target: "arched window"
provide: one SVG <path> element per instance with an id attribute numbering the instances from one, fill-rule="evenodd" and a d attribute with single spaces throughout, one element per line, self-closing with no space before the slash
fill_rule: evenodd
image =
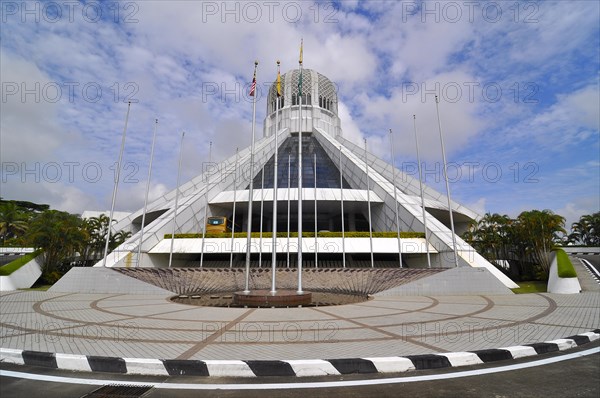
<path id="1" fill-rule="evenodd" d="M 298 102 L 296 94 L 293 94 L 292 97 L 292 106 L 297 105 L 298 105 Z"/>

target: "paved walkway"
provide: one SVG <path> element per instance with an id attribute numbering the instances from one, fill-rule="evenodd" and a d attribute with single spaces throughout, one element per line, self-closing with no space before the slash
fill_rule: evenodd
<path id="1" fill-rule="evenodd" d="M 350 305 L 312 308 L 272 309 L 215 308 L 191 306 L 169 302 L 168 296 L 151 296 L 112 294 L 73 294 L 27 291 L 0 294 L 0 347 L 46 352 L 132 358 L 222 360 L 276 360 L 384 357 L 477 350 L 521 345 L 557 339 L 600 328 L 600 293 L 589 292 L 573 295 L 538 294 L 491 296 L 377 297 L 367 302 Z"/>

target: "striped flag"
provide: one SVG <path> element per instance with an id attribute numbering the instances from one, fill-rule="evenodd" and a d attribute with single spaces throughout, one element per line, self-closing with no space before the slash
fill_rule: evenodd
<path id="1" fill-rule="evenodd" d="M 252 82 L 250 89 L 249 96 L 253 96 L 255 95 L 256 85 L 256 69 L 257 61 L 255 64 L 253 79 Z"/>
<path id="2" fill-rule="evenodd" d="M 299 94 L 297 94 L 301 97 L 303 95 L 302 92 L 302 82 L 303 78 L 302 75 L 302 68 L 300 71 L 298 85 L 298 90 Z"/>

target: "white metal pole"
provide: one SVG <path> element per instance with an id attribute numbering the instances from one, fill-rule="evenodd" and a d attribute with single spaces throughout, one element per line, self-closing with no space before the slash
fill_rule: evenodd
<path id="1" fill-rule="evenodd" d="M 458 267 L 458 257 L 456 239 L 451 201 L 451 194 L 450 190 L 448 177 L 447 172 L 447 164 L 442 130 L 441 125 L 439 110 L 439 99 L 437 95 L 435 97 L 438 126 L 441 146 L 443 159 L 444 169 L 444 174 L 445 182 L 447 193 L 448 209 L 449 213 L 452 237 L 454 256 L 455 267 Z"/>
<path id="2" fill-rule="evenodd" d="M 144 230 L 145 226 L 145 222 L 150 184 L 152 172 L 152 168 L 154 152 L 156 136 L 157 129 L 158 123 L 158 119 L 155 119 L 155 123 L 152 142 L 151 147 L 151 151 L 149 165 L 148 175 L 145 194 L 144 204 L 142 218 L 141 226 L 139 243 L 138 248 L 138 260 L 136 266 L 137 267 L 141 265 L 141 251 L 143 239 Z"/>
<path id="3" fill-rule="evenodd" d="M 262 268 L 262 257 L 263 229 L 263 225 L 264 213 L 263 215 L 264 207 L 264 165 L 261 172 L 262 176 L 261 177 L 261 192 L 260 213 L 260 217 L 259 230 L 260 228 L 259 237 L 259 268 Z"/>
<path id="4" fill-rule="evenodd" d="M 317 178 L 316 157 L 316 153 L 314 153 L 314 213 L 315 213 L 314 217 L 315 229 L 314 227 L 315 233 L 315 268 L 318 268 L 318 240 L 317 236 L 318 232 L 317 221 Z"/>
<path id="5" fill-rule="evenodd" d="M 371 202 L 370 199 L 370 189 L 369 170 L 367 154 L 367 141 L 365 137 L 364 141 L 365 149 L 365 157 L 366 177 L 367 189 L 368 211 L 369 235 L 370 245 L 371 268 L 374 268 L 373 243 L 372 232 Z"/>
<path id="6" fill-rule="evenodd" d="M 251 254 L 251 238 L 252 216 L 253 189 L 254 169 L 254 157 L 255 135 L 256 107 L 256 93 L 254 93 L 253 98 L 252 134 L 251 145 L 250 170 L 249 200 L 248 205 L 247 238 L 245 280 L 245 288 L 244 293 L 250 293 L 249 286 L 250 260 Z M 256 84 L 256 76 L 258 61 L 255 61 L 253 84 Z"/>
<path id="7" fill-rule="evenodd" d="M 237 172 L 238 162 L 239 148 L 236 148 L 236 155 L 234 171 L 234 183 L 233 187 L 234 191 L 233 202 L 232 229 L 231 234 L 231 242 L 230 265 L 231 269 L 233 264 L 234 242 L 235 227 L 236 217 L 236 207 L 237 185 Z"/>
<path id="8" fill-rule="evenodd" d="M 123 154 L 124 150 L 128 121 L 131 105 L 131 101 L 129 101 L 127 110 L 126 115 L 120 150 L 118 160 L 116 167 L 116 172 L 111 205 L 107 234 L 105 245 L 103 261 L 103 267 L 107 266 L 106 265 L 112 226 L 112 223 L 114 215 L 114 210 L 117 194 L 120 177 L 120 173 Z"/>
<path id="9" fill-rule="evenodd" d="M 185 133 L 186 132 L 182 132 L 180 144 L 180 150 L 178 167 L 177 180 L 177 184 L 175 196 L 175 205 L 172 223 L 172 229 L 170 249 L 169 256 L 169 264 L 168 262 L 169 269 L 172 265 L 173 248 L 175 237 L 176 219 L 178 208 L 178 204 L 180 180 L 180 175 L 182 159 L 183 149 L 183 141 Z"/>
<path id="10" fill-rule="evenodd" d="M 431 260 L 430 255 L 428 233 L 426 212 L 425 208 L 424 193 L 422 177 L 422 171 L 419 152 L 419 143 L 416 124 L 416 117 L 414 114 L 413 116 L 414 132 L 415 138 L 417 158 L 419 177 L 420 192 L 421 200 L 422 214 L 425 234 L 426 248 L 427 256 L 428 268 L 431 268 Z"/>
<path id="11" fill-rule="evenodd" d="M 397 231 L 398 248 L 399 260 L 399 267 L 403 269 L 402 251 L 401 234 L 399 213 L 399 209 L 397 195 L 396 179 L 395 156 L 393 137 L 392 131 L 390 128 L 389 132 L 390 136 L 390 140 L 391 156 L 393 176 L 394 194 L 395 212 Z"/>
<path id="12" fill-rule="evenodd" d="M 298 285 L 297 294 L 303 294 L 302 285 L 302 200 L 303 196 L 302 191 L 303 186 L 302 181 L 302 127 L 302 87 L 300 87 L 299 94 L 299 120 L 298 143 L 298 251 L 297 255 L 298 263 L 297 265 L 298 269 Z M 300 62 L 300 74 L 299 79 L 302 79 L 302 62 Z"/>
<path id="13" fill-rule="evenodd" d="M 273 194 L 273 212 L 272 249 L 272 273 L 271 294 L 276 294 L 276 276 L 277 254 L 277 212 L 278 190 L 278 116 L 280 104 L 280 96 L 277 94 L 276 101 L 275 137 L 274 171 Z M 277 62 L 278 68 L 278 77 L 279 75 L 279 61 Z"/>
<path id="14" fill-rule="evenodd" d="M 343 184 L 343 178 L 342 155 L 342 145 L 340 145 L 339 158 L 340 183 L 341 207 L 341 215 L 342 237 L 342 256 L 343 268 L 346 268 L 345 241 L 345 231 L 344 208 Z"/>
<path id="15" fill-rule="evenodd" d="M 291 157 L 288 153 L 288 178 L 287 195 L 288 199 L 287 208 L 287 261 L 287 269 L 290 265 L 290 256 L 289 252 L 290 248 L 290 237 L 291 205 L 290 191 L 291 185 Z"/>
<path id="16" fill-rule="evenodd" d="M 207 168 L 207 178 L 205 192 L 205 202 L 203 226 L 203 234 L 202 238 L 201 249 L 200 268 L 203 268 L 203 262 L 205 247 L 205 243 L 207 222 L 208 210 L 209 202 L 208 195 L 210 188 L 210 173 Z M 212 140 L 209 143 L 209 168 L 212 164 Z"/>

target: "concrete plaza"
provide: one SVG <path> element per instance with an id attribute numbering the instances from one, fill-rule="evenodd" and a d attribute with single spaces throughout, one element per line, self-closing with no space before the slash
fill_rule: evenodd
<path id="1" fill-rule="evenodd" d="M 600 289 L 573 295 L 540 294 L 510 295 L 432 296 L 375 296 L 369 301 L 352 305 L 283 309 L 222 308 L 188 306 L 171 302 L 168 295 L 145 295 L 58 293 L 34 291 L 17 291 L 0 294 L 1 322 L 1 348 L 46 352 L 114 357 L 195 360 L 282 360 L 383 357 L 468 351 L 522 345 L 559 339 L 600 328 Z"/>

